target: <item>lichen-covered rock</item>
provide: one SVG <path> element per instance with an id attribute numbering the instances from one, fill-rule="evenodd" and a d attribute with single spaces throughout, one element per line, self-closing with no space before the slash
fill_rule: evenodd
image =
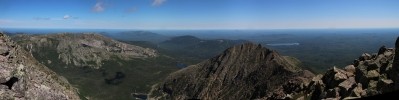
<path id="1" fill-rule="evenodd" d="M 355 69 L 354 65 L 349 65 L 344 68 L 347 73 L 346 73 L 349 77 L 354 76 L 354 75 L 356 71 L 356 67 Z"/>
<path id="2" fill-rule="evenodd" d="M 368 70 L 366 77 L 369 78 L 378 78 L 380 76 L 379 72 L 378 72 L 375 70 L 370 70 L 369 72 Z"/>
<path id="3" fill-rule="evenodd" d="M 0 99 L 3 100 L 78 100 L 80 99 L 76 91 L 64 78 L 59 76 L 45 66 L 36 61 L 31 55 L 31 54 L 25 51 L 19 46 L 14 43 L 6 36 L 2 33 L 0 33 L 0 95 Z"/>
<path id="4" fill-rule="evenodd" d="M 365 97 L 366 96 L 366 92 L 367 91 L 363 90 L 362 85 L 361 83 L 358 83 L 356 87 L 353 89 L 352 93 L 353 94 L 349 96 L 354 97 Z"/>
<path id="5" fill-rule="evenodd" d="M 349 91 L 353 86 L 354 84 L 355 86 L 356 82 L 354 78 L 355 77 L 350 77 L 350 78 L 342 82 L 338 85 L 339 87 L 345 89 L 345 92 Z"/>

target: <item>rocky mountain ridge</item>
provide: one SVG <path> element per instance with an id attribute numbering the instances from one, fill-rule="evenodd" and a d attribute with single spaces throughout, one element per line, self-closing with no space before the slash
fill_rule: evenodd
<path id="1" fill-rule="evenodd" d="M 102 35 L 109 37 L 116 38 L 114 39 L 125 41 L 132 41 L 130 40 L 139 41 L 146 41 L 154 43 L 158 43 L 166 40 L 169 39 L 169 36 L 167 36 L 152 32 L 148 31 L 123 31 L 125 32 L 111 33 L 102 33 Z"/>
<path id="2" fill-rule="evenodd" d="M 66 78 L 74 87 L 79 88 L 80 95 L 86 99 L 103 100 L 124 100 L 132 98 L 131 93 L 141 93 L 149 91 L 152 85 L 165 78 L 168 74 L 177 70 L 174 58 L 169 57 L 149 47 L 143 47 L 133 44 L 121 42 L 98 34 L 86 33 L 60 33 L 58 34 L 21 34 L 13 36 L 13 40 L 24 49 L 28 51 L 40 62 L 58 74 Z"/>
<path id="3" fill-rule="evenodd" d="M 114 58 L 123 59 L 139 58 L 143 58 L 156 57 L 158 53 L 154 50 L 124 43 L 96 34 L 87 33 L 79 34 L 63 33 L 61 34 L 57 34 L 35 35 L 20 35 L 14 36 L 14 40 L 15 40 L 27 50 L 31 52 L 47 51 L 54 52 L 58 57 L 61 61 L 68 65 L 81 66 L 88 66 L 97 69 L 101 67 L 104 61 Z M 43 63 L 51 63 L 53 59 L 48 59 L 48 62 Z"/>
<path id="4" fill-rule="evenodd" d="M 0 84 L 0 99 L 3 100 L 78 100 L 80 99 L 77 92 L 74 87 L 71 86 L 65 78 L 59 76 L 45 66 L 41 64 L 34 59 L 29 52 L 24 51 L 20 46 L 11 41 L 9 37 L 2 33 L 0 33 Z"/>
<path id="5" fill-rule="evenodd" d="M 152 97 L 156 99 L 164 98 L 169 99 L 266 99 L 270 98 L 285 99 L 290 95 L 297 95 L 297 91 L 301 90 L 301 86 L 310 81 L 314 74 L 306 70 L 302 70 L 294 60 L 281 56 L 275 51 L 265 48 L 260 45 L 256 45 L 251 43 L 246 43 L 228 49 L 221 54 L 215 57 L 197 64 L 188 67 L 171 74 L 168 78 L 155 89 L 150 95 L 159 95 Z M 288 93 L 287 90 L 295 90 Z"/>

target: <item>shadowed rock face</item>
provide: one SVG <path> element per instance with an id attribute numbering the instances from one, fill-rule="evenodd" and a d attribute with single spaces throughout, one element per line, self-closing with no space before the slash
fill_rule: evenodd
<path id="1" fill-rule="evenodd" d="M 6 82 L 0 84 L 4 85 L 8 86 L 8 87 L 11 91 L 13 84 L 14 86 L 14 82 L 15 84 L 19 79 L 15 77 L 12 77 Z"/>
<path id="2" fill-rule="evenodd" d="M 0 86 L 0 99 L 3 100 L 17 99 L 20 100 L 65 100 L 67 99 L 72 100 L 76 100 L 80 99 L 75 90 L 66 80 L 47 68 L 47 67 L 39 63 L 27 52 L 17 45 L 16 45 L 6 36 L 2 33 L 0 33 L 0 83 L 2 83 Z"/>
<path id="3" fill-rule="evenodd" d="M 290 95 L 296 95 L 298 91 L 302 90 L 303 83 L 307 83 L 310 78 L 314 76 L 311 72 L 302 70 L 301 68 L 297 66 L 297 62 L 290 60 L 286 57 L 281 56 L 275 51 L 250 43 L 246 43 L 241 45 L 235 46 L 226 50 L 221 54 L 215 57 L 195 65 L 190 66 L 172 74 L 158 87 L 157 91 L 163 93 L 165 98 L 174 99 L 208 99 L 212 100 L 217 99 L 256 99 L 260 98 L 267 99 L 285 99 L 290 98 Z"/>
<path id="4" fill-rule="evenodd" d="M 394 82 L 395 82 L 395 87 L 394 87 L 397 91 L 399 88 L 399 49 L 395 49 L 395 58 L 394 58 L 392 70 L 395 72 L 396 72 L 398 73 L 394 73 L 389 77 L 392 77 Z M 399 37 L 398 37 L 395 44 L 395 48 L 399 48 Z"/>

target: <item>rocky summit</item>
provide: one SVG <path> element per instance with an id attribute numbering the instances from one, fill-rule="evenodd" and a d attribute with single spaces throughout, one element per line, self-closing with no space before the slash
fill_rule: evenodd
<path id="1" fill-rule="evenodd" d="M 394 88 L 399 81 L 397 80 L 397 76 L 399 72 L 396 70 L 399 66 L 394 65 L 398 63 L 397 57 L 398 51 L 393 48 L 387 48 L 384 46 L 382 46 L 377 53 L 371 54 L 365 53 L 361 55 L 358 59 L 354 60 L 353 64 L 347 66 L 343 69 L 338 68 L 334 67 L 329 70 L 323 75 L 318 75 L 312 79 L 312 82 L 308 86 L 308 94 L 303 97 L 307 98 L 316 99 L 350 99 L 366 97 L 387 93 L 398 90 Z M 396 43 L 396 48 L 399 47 L 398 39 Z"/>
<path id="2" fill-rule="evenodd" d="M 13 42 L 11 41 L 9 37 L 2 33 L 0 33 L 0 95 L 0 99 L 3 100 L 68 100 L 78 100 L 80 99 L 75 89 L 69 84 L 65 78 L 59 76 L 45 66 L 36 61 L 31 55 Z"/>
<path id="3" fill-rule="evenodd" d="M 308 70 L 303 70 L 298 66 L 300 62 L 291 57 L 287 57 L 281 56 L 275 51 L 265 48 L 260 45 L 256 45 L 251 43 L 246 43 L 244 44 L 235 46 L 226 50 L 221 54 L 215 57 L 195 65 L 193 65 L 173 73 L 162 83 L 152 90 L 150 97 L 154 99 L 174 99 L 172 100 L 181 99 L 197 99 L 214 100 L 221 99 L 230 100 L 253 99 L 291 99 L 302 93 L 296 91 L 302 91 L 306 83 L 310 82 L 310 79 L 315 75 Z"/>
<path id="4" fill-rule="evenodd" d="M 13 37 L 14 41 L 15 40 L 27 50 L 31 52 L 36 57 L 44 58 L 48 58 L 46 62 L 41 62 L 44 63 L 51 64 L 55 59 L 59 59 L 63 63 L 67 65 L 80 66 L 87 66 L 96 69 L 100 68 L 102 66 L 103 62 L 112 59 L 124 59 L 124 60 L 132 58 L 141 58 L 156 57 L 157 55 L 156 51 L 152 49 L 146 48 L 141 47 L 120 42 L 103 36 L 98 34 L 85 33 L 81 34 L 63 33 L 58 34 L 34 35 L 18 35 Z M 45 55 L 41 54 L 35 54 L 39 52 L 48 54 Z M 50 58 L 47 56 L 55 56 L 57 58 Z M 45 56 L 47 57 L 39 57 L 41 56 Z"/>

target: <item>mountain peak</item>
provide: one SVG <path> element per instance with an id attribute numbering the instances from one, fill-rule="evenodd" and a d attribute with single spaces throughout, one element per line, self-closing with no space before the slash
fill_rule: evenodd
<path id="1" fill-rule="evenodd" d="M 164 82 L 159 89 L 168 95 L 168 96 L 173 99 L 239 99 L 273 98 L 285 98 L 286 94 L 284 91 L 284 84 L 300 84 L 304 81 L 310 81 L 308 80 L 312 75 L 307 78 L 302 77 L 304 72 L 294 63 L 285 57 L 281 56 L 276 52 L 253 43 L 245 43 L 240 45 L 234 46 L 226 50 L 221 54 L 215 57 L 195 65 L 190 66 L 181 70 L 171 74 Z M 300 87 L 290 87 L 290 89 L 295 89 Z M 281 90 L 276 95 L 276 91 Z"/>
<path id="2" fill-rule="evenodd" d="M 251 52 L 257 50 L 257 49 L 261 51 L 270 52 L 270 50 L 266 48 L 263 48 L 260 44 L 256 44 L 249 42 L 245 43 L 242 43 L 244 44 L 234 46 L 226 50 L 226 51 L 230 52 L 234 50 L 234 51 L 243 52 Z"/>
<path id="3" fill-rule="evenodd" d="M 245 43 L 242 43 L 244 44 L 234 46 L 226 50 L 225 51 L 225 52 L 218 56 L 222 56 L 229 55 L 230 58 L 225 58 L 227 59 L 231 59 L 231 57 L 235 57 L 236 60 L 240 59 L 247 60 L 243 62 L 252 62 L 261 63 L 266 65 L 271 62 L 266 62 L 268 61 L 272 61 L 275 63 L 277 63 L 282 65 L 284 65 L 279 67 L 281 67 L 288 71 L 293 72 L 298 72 L 303 70 L 297 66 L 295 63 L 289 60 L 287 60 L 287 57 L 281 56 L 277 51 L 273 50 L 264 47 L 263 48 L 261 44 L 256 44 L 249 42 Z"/>
<path id="4" fill-rule="evenodd" d="M 197 37 L 189 35 L 182 35 L 184 36 L 179 36 L 171 38 L 172 39 L 165 41 L 168 42 L 197 42 L 201 41 L 201 39 Z"/>

